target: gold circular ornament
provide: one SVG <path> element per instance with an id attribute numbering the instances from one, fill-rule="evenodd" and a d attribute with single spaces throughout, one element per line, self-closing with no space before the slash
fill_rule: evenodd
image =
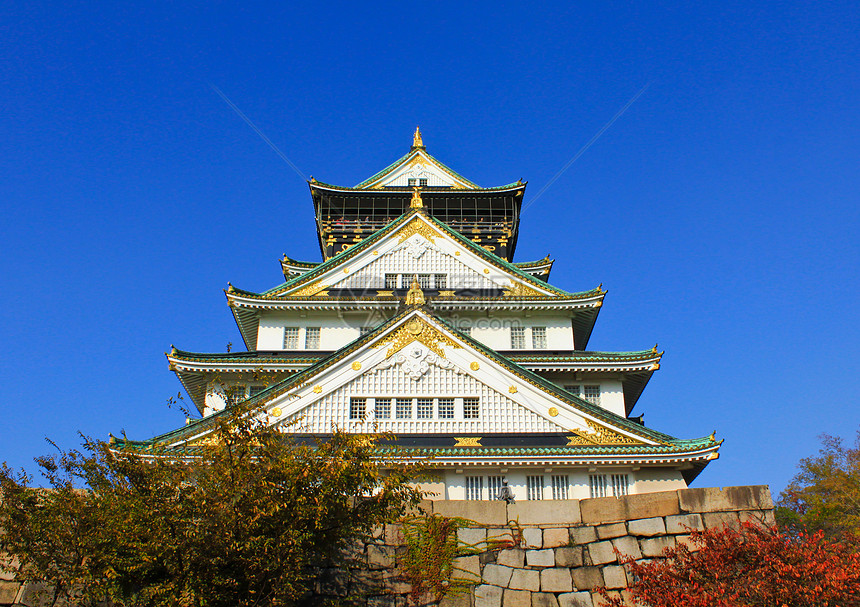
<path id="1" fill-rule="evenodd" d="M 423 328 L 422 323 L 417 320 L 411 320 L 406 327 L 408 332 L 414 335 L 418 335 L 422 332 Z"/>
<path id="2" fill-rule="evenodd" d="M 357 362 L 353 362 L 351 366 L 353 370 L 358 371 L 362 368 L 362 366 L 361 362 L 355 361 Z"/>
<path id="3" fill-rule="evenodd" d="M 510 386 L 508 390 L 510 392 L 508 393 L 514 394 L 518 392 L 518 390 L 516 386 Z"/>
<path id="4" fill-rule="evenodd" d="M 459 251 L 455 251 L 454 255 L 456 256 L 460 256 L 460 252 Z"/>
<path id="5" fill-rule="evenodd" d="M 317 394 L 321 393 L 322 389 L 321 386 L 317 385 L 313 387 L 313 392 Z"/>
<path id="6" fill-rule="evenodd" d="M 276 407 L 270 411 L 270 414 L 275 417 L 279 417 L 283 414 L 281 409 Z"/>
<path id="7" fill-rule="evenodd" d="M 373 254 L 375 256 L 376 256 L 380 253 L 378 251 L 374 251 Z"/>
<path id="8" fill-rule="evenodd" d="M 549 415 L 552 417 L 553 417 L 557 416 L 559 412 L 557 408 L 555 407 L 550 407 L 548 411 Z"/>
<path id="9" fill-rule="evenodd" d="M 349 273 L 349 268 L 344 268 L 343 272 L 346 274 Z"/>
<path id="10" fill-rule="evenodd" d="M 490 272 L 490 270 L 485 268 L 483 271 L 485 274 L 489 274 Z"/>
<path id="11" fill-rule="evenodd" d="M 479 369 L 480 367 L 479 363 L 475 361 L 470 364 L 470 369 L 474 371 L 480 370 Z"/>

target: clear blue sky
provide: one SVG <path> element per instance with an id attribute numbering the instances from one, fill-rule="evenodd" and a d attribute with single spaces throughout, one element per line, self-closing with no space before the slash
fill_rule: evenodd
<path id="1" fill-rule="evenodd" d="M 473 181 L 486 186 L 528 180 L 527 201 L 644 85 L 649 90 L 524 214 L 516 259 L 556 258 L 552 282 L 572 291 L 603 284 L 609 291 L 589 348 L 605 350 L 666 349 L 663 363 L 636 408 L 654 428 L 686 439 L 716 433 L 726 439 L 721 459 L 711 464 L 696 485 L 770 484 L 778 492 L 792 475 L 798 459 L 816 452 L 820 432 L 853 436 L 860 425 L 858 396 L 858 193 L 860 189 L 860 15 L 856 3 L 724 2 L 711 9 L 695 3 L 561 3 L 529 6 L 498 3 L 367 4 L 151 3 L 5 2 L 0 11 L 0 152 L 2 159 L 0 245 L 4 294 L 0 460 L 32 469 L 32 457 L 49 451 L 45 435 L 67 448 L 77 444 L 76 431 L 102 438 L 125 429 L 130 438 L 147 438 L 184 423 L 164 402 L 181 388 L 161 354 L 171 347 L 216 352 L 242 342 L 221 291 L 227 284 L 260 291 L 280 282 L 279 256 L 319 260 L 308 187 L 209 87 L 221 88 L 306 175 L 345 186 L 355 184 L 407 152 L 416 123 L 430 152 Z"/>

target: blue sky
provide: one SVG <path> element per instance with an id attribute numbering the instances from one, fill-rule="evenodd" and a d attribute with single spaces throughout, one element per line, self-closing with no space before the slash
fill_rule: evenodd
<path id="1" fill-rule="evenodd" d="M 181 389 L 161 354 L 172 345 L 194 351 L 220 351 L 242 343 L 221 291 L 227 284 L 258 291 L 280 283 L 279 256 L 319 260 L 308 185 L 211 90 L 218 86 L 308 176 L 343 185 L 355 184 L 407 152 L 416 123 L 431 154 L 482 186 L 528 180 L 526 204 L 639 89 L 650 87 L 523 215 L 517 260 L 554 256 L 553 283 L 575 292 L 603 284 L 609 291 L 589 347 L 604 350 L 666 349 L 662 364 L 636 408 L 649 426 L 683 438 L 716 434 L 726 439 L 721 457 L 698 478 L 696 485 L 770 484 L 777 493 L 790 479 L 800 458 L 815 453 L 820 432 L 853 437 L 860 424 L 855 382 L 858 375 L 858 252 L 860 12 L 853 3 L 723 2 L 717 8 L 690 3 L 406 4 L 170 3 L 18 2 L 0 7 L 0 155 L 2 159 L 0 245 L 4 299 L 0 460 L 32 469 L 32 457 L 49 451 L 45 436 L 68 448 L 77 445 L 77 431 L 100 438 L 125 430 L 130 438 L 148 438 L 184 422 L 164 401 Z"/>

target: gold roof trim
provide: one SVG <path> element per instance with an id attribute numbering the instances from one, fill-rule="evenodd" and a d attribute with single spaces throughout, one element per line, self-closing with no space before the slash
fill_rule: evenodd
<path id="1" fill-rule="evenodd" d="M 387 359 L 414 341 L 418 341 L 440 356 L 446 358 L 442 345 L 457 348 L 462 347 L 437 329 L 433 327 L 417 316 L 378 342 L 374 347 L 379 348 L 390 345 L 386 353 Z"/>
<path id="2" fill-rule="evenodd" d="M 647 444 L 642 441 L 622 435 L 615 431 L 600 425 L 590 420 L 586 420 L 589 430 L 582 430 L 572 429 L 574 436 L 568 436 L 568 446 L 595 445 L 642 445 Z"/>

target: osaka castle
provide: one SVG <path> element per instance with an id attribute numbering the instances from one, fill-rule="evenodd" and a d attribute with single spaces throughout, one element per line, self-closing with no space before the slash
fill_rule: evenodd
<path id="1" fill-rule="evenodd" d="M 683 440 L 647 427 L 630 413 L 662 358 L 656 347 L 627 353 L 589 350 L 589 339 L 606 293 L 601 287 L 572 292 L 549 283 L 554 260 L 514 261 L 526 182 L 483 188 L 450 169 L 428 153 L 417 128 L 407 155 L 352 188 L 309 180 L 322 261 L 297 261 L 285 255 L 280 261 L 284 282 L 260 294 L 231 286 L 224 292 L 247 351 L 203 354 L 174 348 L 166 358 L 202 416 L 171 432 L 144 441 L 116 440 L 116 446 L 155 456 L 191 456 L 206 445 L 220 417 L 243 400 L 263 423 L 277 425 L 303 442 L 325 441 L 335 427 L 354 433 L 391 433 L 381 451 L 396 449 L 398 457 L 426 462 L 430 470 L 420 485 L 436 499 L 495 500 L 506 483 L 516 500 L 582 499 L 685 488 L 717 456 L 721 442 L 713 436 Z"/>

